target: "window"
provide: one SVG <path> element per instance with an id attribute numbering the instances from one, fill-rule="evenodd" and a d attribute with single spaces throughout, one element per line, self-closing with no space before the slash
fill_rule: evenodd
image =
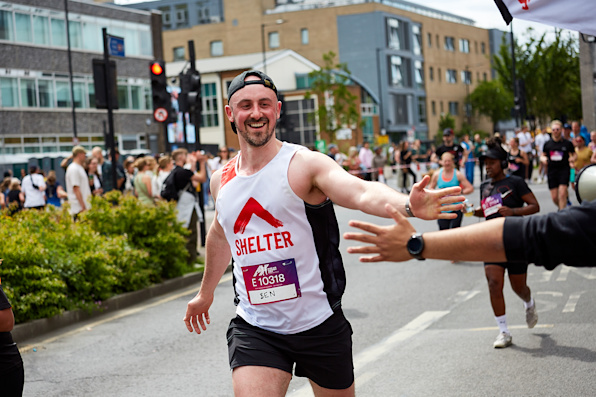
<path id="1" fill-rule="evenodd" d="M 434 69 L 431 65 L 431 67 L 429 67 L 429 77 L 430 81 L 434 81 Z"/>
<path id="2" fill-rule="evenodd" d="M 487 74 L 485 71 L 483 74 L 483 81 L 487 81 Z"/>
<path id="3" fill-rule="evenodd" d="M 453 69 L 447 69 L 446 74 L 446 82 L 449 83 L 453 84 L 457 83 L 457 71 Z"/>
<path id="4" fill-rule="evenodd" d="M 202 115 L 201 126 L 204 127 L 217 127 L 219 124 L 218 114 L 219 116 L 216 88 L 216 83 L 207 83 L 201 85 L 201 94 L 202 110 L 201 117 Z"/>
<path id="5" fill-rule="evenodd" d="M 175 6 L 176 24 L 179 25 L 187 25 L 188 23 L 188 13 L 187 4 L 178 4 Z"/>
<path id="6" fill-rule="evenodd" d="M 392 85 L 399 87 L 404 87 L 404 66 L 402 62 L 402 58 L 399 56 L 391 56 L 391 77 Z"/>
<path id="7" fill-rule="evenodd" d="M 427 33 L 427 44 L 430 49 L 432 46 L 432 37 L 431 33 Z"/>
<path id="8" fill-rule="evenodd" d="M 460 39 L 459 42 L 459 48 L 460 52 L 465 53 L 469 53 L 470 51 L 470 44 L 469 40 L 465 39 Z"/>
<path id="9" fill-rule="evenodd" d="M 461 79 L 464 84 L 469 85 L 471 84 L 472 77 L 472 73 L 470 71 L 464 70 L 465 71 L 461 71 Z"/>
<path id="10" fill-rule="evenodd" d="M 465 103 L 464 106 L 465 116 L 469 118 L 470 117 L 472 116 L 472 105 L 469 103 Z"/>
<path id="11" fill-rule="evenodd" d="M 401 45 L 399 27 L 399 20 L 392 18 L 387 19 L 388 39 L 388 47 L 394 49 L 401 49 Z"/>
<path id="12" fill-rule="evenodd" d="M 478 54 L 478 42 L 476 41 L 474 42 L 475 48 L 475 53 Z"/>
<path id="13" fill-rule="evenodd" d="M 144 88 L 142 86 L 132 85 L 130 87 L 131 99 L 130 108 L 136 110 L 144 110 L 145 108 Z"/>
<path id="14" fill-rule="evenodd" d="M 158 10 L 162 12 L 162 23 L 165 29 L 166 28 L 171 28 L 171 18 L 170 7 L 158 7 Z"/>
<path id="15" fill-rule="evenodd" d="M 103 51 L 103 47 L 102 36 L 97 33 L 102 28 L 95 23 L 91 21 L 83 21 L 81 25 L 83 47 L 87 50 L 99 52 Z M 126 46 L 125 50 L 127 54 L 131 53 L 129 46 L 130 40 L 125 39 Z"/>
<path id="16" fill-rule="evenodd" d="M 450 114 L 455 116 L 458 115 L 459 111 L 458 107 L 459 107 L 457 101 L 450 101 L 449 104 L 449 112 Z"/>
<path id="17" fill-rule="evenodd" d="M 210 44 L 210 53 L 212 57 L 217 56 L 223 56 L 224 52 L 223 46 L 223 42 L 220 40 L 216 41 L 212 41 Z"/>
<path id="18" fill-rule="evenodd" d="M 417 24 L 412 26 L 413 40 L 413 53 L 416 55 L 421 55 L 422 53 L 422 38 L 420 30 L 420 28 Z"/>
<path id="19" fill-rule="evenodd" d="M 418 119 L 419 123 L 424 124 L 428 123 L 427 122 L 426 107 L 426 98 L 422 97 L 418 97 Z"/>
<path id="20" fill-rule="evenodd" d="M 280 46 L 280 41 L 279 32 L 269 32 L 268 37 L 269 44 L 269 48 L 272 49 L 279 48 Z"/>
<path id="21" fill-rule="evenodd" d="M 451 51 L 455 51 L 455 40 L 454 38 L 449 36 L 445 36 L 445 50 Z"/>
<path id="22" fill-rule="evenodd" d="M 17 79 L 13 78 L 0 78 L 0 97 L 2 101 L 2 107 L 18 107 L 18 98 Z"/>
<path id="23" fill-rule="evenodd" d="M 128 86 L 120 84 L 118 84 L 117 89 L 118 103 L 120 108 L 129 108 L 130 106 L 128 91 Z"/>
<path id="24" fill-rule="evenodd" d="M 69 21 L 69 35 L 71 48 L 76 49 L 82 48 L 83 47 L 82 42 L 82 38 L 81 23 L 76 21 Z"/>
<path id="25" fill-rule="evenodd" d="M 54 97 L 53 82 L 49 80 L 38 80 L 39 100 L 39 106 L 46 108 L 54 108 Z M 95 102 L 94 101 L 90 103 L 94 106 Z M 90 85 L 94 87 L 93 83 Z"/>
<path id="26" fill-rule="evenodd" d="M 394 108 L 395 124 L 410 124 L 408 118 L 408 99 L 406 95 L 393 95 Z"/>
<path id="27" fill-rule="evenodd" d="M 436 116 L 436 103 L 435 101 L 431 101 L 431 107 L 432 115 L 435 116 Z"/>
<path id="28" fill-rule="evenodd" d="M 438 74 L 437 72 L 438 78 L 439 84 L 441 81 L 442 77 L 441 68 L 438 68 Z"/>
<path id="29" fill-rule="evenodd" d="M 485 54 L 486 51 L 485 44 L 483 41 L 481 44 L 481 53 L 484 54 Z"/>
<path id="30" fill-rule="evenodd" d="M 51 18 L 51 28 L 52 44 L 53 46 L 66 47 L 67 45 L 66 32 L 66 28 L 65 21 L 61 19 L 55 19 Z"/>
<path id="31" fill-rule="evenodd" d="M 305 45 L 309 44 L 309 33 L 308 29 L 304 28 L 301 30 L 300 36 L 301 34 L 301 44 Z"/>
<path id="32" fill-rule="evenodd" d="M 182 47 L 174 47 L 173 51 L 173 55 L 174 61 L 184 61 L 185 59 L 185 47 L 181 46 Z"/>
<path id="33" fill-rule="evenodd" d="M 56 81 L 56 89 L 57 107 L 63 108 L 70 107 L 70 94 L 69 83 L 61 81 Z"/>
<path id="34" fill-rule="evenodd" d="M 279 139 L 289 142 L 305 145 L 314 145 L 316 137 L 317 125 L 314 115 L 315 111 L 315 100 L 312 98 L 306 99 L 298 98 L 290 99 L 286 98 L 284 102 L 286 120 L 283 127 L 280 128 L 279 135 Z"/>
<path id="35" fill-rule="evenodd" d="M 31 79 L 20 79 L 21 99 L 21 103 L 22 107 L 37 107 L 37 97 L 36 93 L 37 91 L 35 85 L 35 80 Z"/>
<path id="36" fill-rule="evenodd" d="M 444 108 L 443 101 L 441 101 L 440 104 L 440 113 L 443 114 L 444 112 Z"/>
<path id="37" fill-rule="evenodd" d="M 32 33 L 31 22 L 31 18 L 30 14 L 24 14 L 15 12 L 14 16 L 15 16 L 16 41 L 29 43 L 33 42 Z"/>
<path id="38" fill-rule="evenodd" d="M 0 10 L 0 40 L 10 40 L 10 41 L 14 40 L 13 19 L 12 12 Z"/>
<path id="39" fill-rule="evenodd" d="M 415 75 L 415 88 L 420 89 L 424 89 L 424 78 L 423 63 L 420 61 L 415 61 L 414 63 Z"/>

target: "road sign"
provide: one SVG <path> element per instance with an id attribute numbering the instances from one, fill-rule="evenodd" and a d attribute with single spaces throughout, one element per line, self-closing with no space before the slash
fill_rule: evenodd
<path id="1" fill-rule="evenodd" d="M 167 120 L 168 116 L 168 111 L 164 108 L 156 108 L 154 112 L 154 119 L 159 122 L 163 122 Z"/>
<path id="2" fill-rule="evenodd" d="M 121 57 L 125 57 L 125 55 L 124 38 L 108 35 L 108 46 L 110 55 L 115 56 Z"/>

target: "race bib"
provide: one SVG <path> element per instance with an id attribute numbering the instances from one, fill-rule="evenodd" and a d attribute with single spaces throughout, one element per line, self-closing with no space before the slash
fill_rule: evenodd
<path id="1" fill-rule="evenodd" d="M 563 159 L 563 152 L 559 151 L 550 151 L 550 157 L 551 161 L 562 161 Z"/>
<path id="2" fill-rule="evenodd" d="M 509 162 L 509 169 L 513 172 L 518 171 L 520 167 L 515 162 L 511 162 L 510 164 Z"/>
<path id="3" fill-rule="evenodd" d="M 485 198 L 482 200 L 481 205 L 485 217 L 487 217 L 496 213 L 497 213 L 499 208 L 502 207 L 502 198 L 500 194 L 496 194 Z"/>
<path id="4" fill-rule="evenodd" d="M 252 305 L 267 304 L 296 298 L 301 296 L 296 266 L 294 259 L 285 259 L 287 260 L 278 261 L 264 264 L 247 266 L 242 268 L 243 275 L 249 300 Z"/>

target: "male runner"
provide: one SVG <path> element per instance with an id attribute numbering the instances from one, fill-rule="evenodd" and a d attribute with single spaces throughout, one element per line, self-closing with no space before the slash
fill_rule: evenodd
<path id="1" fill-rule="evenodd" d="M 547 171 L 548 185 L 551 195 L 552 200 L 559 210 L 566 208 L 568 201 L 568 187 L 570 179 L 570 158 L 574 161 L 576 156 L 573 144 L 562 136 L 562 125 L 560 121 L 554 120 L 551 125 L 552 133 L 552 139 L 546 142 L 543 147 L 543 154 L 540 160 L 548 166 Z"/>
<path id="2" fill-rule="evenodd" d="M 216 204 L 216 215 L 207 237 L 205 273 L 199 293 L 189 302 L 184 320 L 188 330 L 200 333 L 210 321 L 208 310 L 212 304 L 215 288 L 233 256 L 237 315 L 231 322 L 226 335 L 235 396 L 284 396 L 287 390 L 294 365 L 296 375 L 308 377 L 316 396 L 354 396 L 351 327 L 341 311 L 341 297 L 345 288 L 345 275 L 338 247 L 340 237 L 332 203 L 378 216 L 388 216 L 383 208 L 388 202 L 405 213 L 425 219 L 450 218 L 454 215 L 441 213 L 445 209 L 458 210 L 462 205 L 450 204 L 462 200 L 459 187 L 436 191 L 425 191 L 429 177 L 414 186 L 409 198 L 378 182 L 366 182 L 347 173 L 334 161 L 326 155 L 274 139 L 275 127 L 281 108 L 274 82 L 260 71 L 247 71 L 236 77 L 229 86 L 226 114 L 238 136 L 241 149 L 239 154 L 211 177 L 211 191 Z"/>

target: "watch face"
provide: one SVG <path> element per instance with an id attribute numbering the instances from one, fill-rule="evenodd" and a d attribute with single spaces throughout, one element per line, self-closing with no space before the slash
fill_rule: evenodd
<path id="1" fill-rule="evenodd" d="M 423 247 L 423 242 L 420 236 L 417 236 L 412 238 L 408 241 L 407 246 L 408 250 L 413 254 L 418 254 L 422 251 Z"/>

